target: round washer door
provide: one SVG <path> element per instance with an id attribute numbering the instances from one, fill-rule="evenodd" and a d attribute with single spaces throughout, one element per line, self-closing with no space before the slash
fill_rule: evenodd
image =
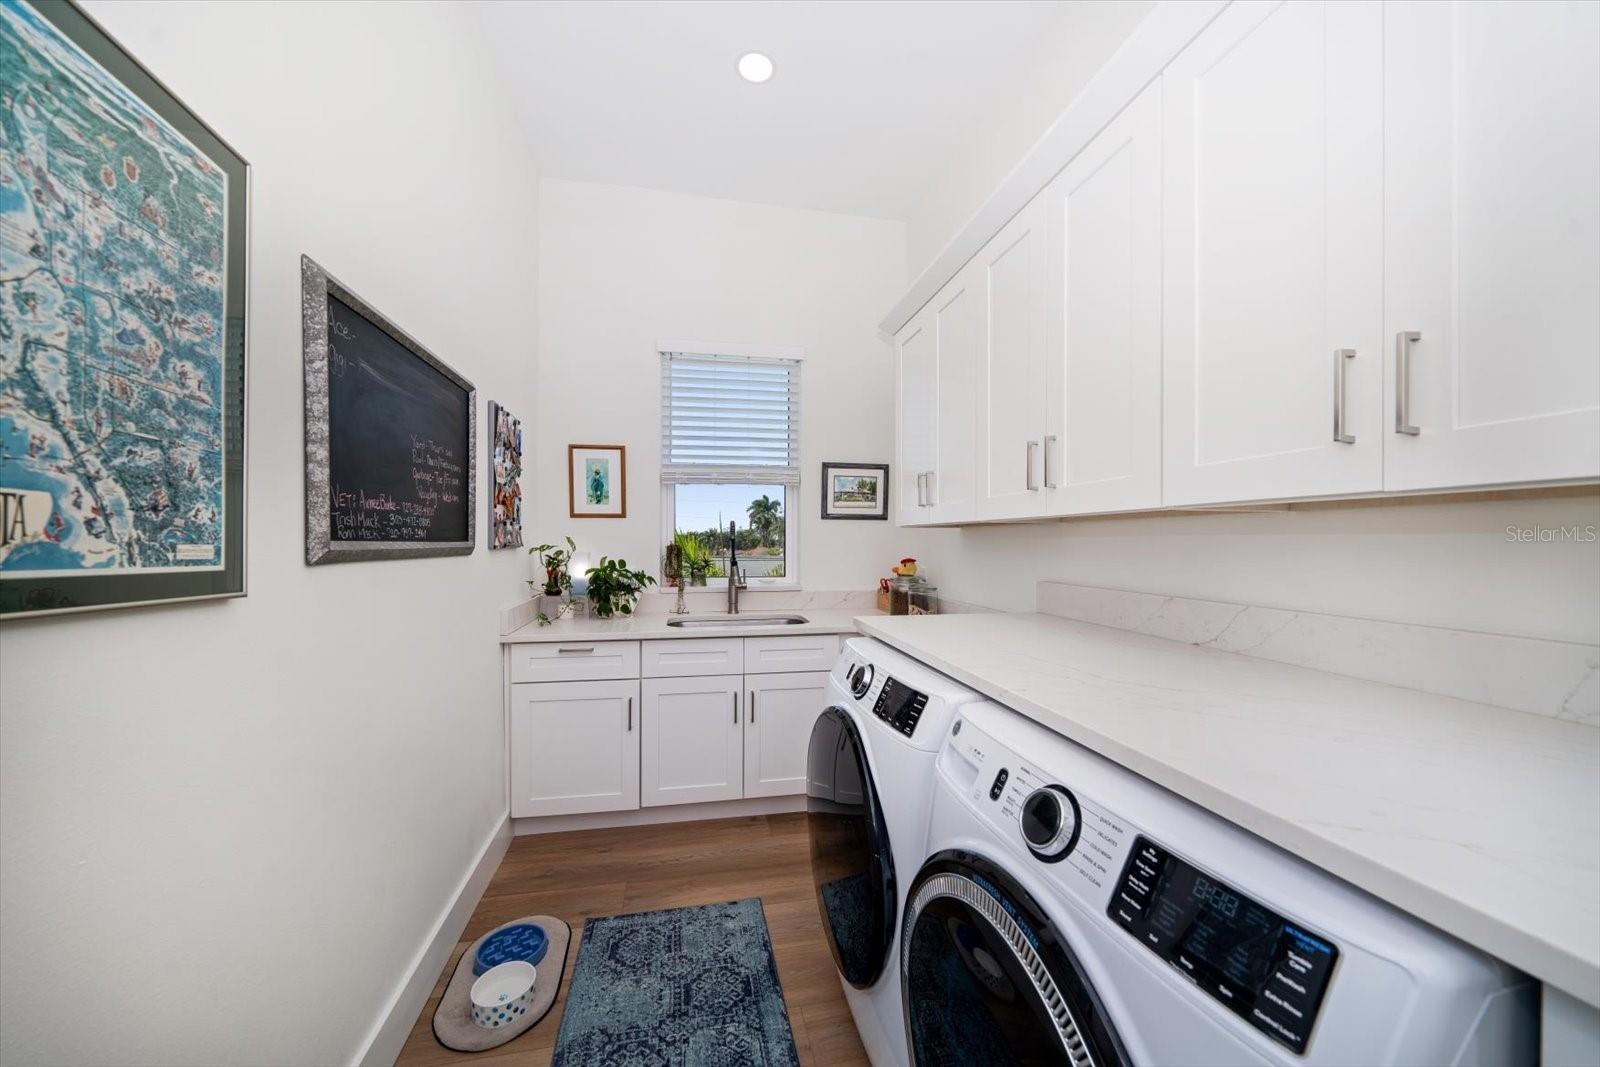
<path id="1" fill-rule="evenodd" d="M 1033 899 L 994 863 L 970 853 L 947 850 L 928 860 L 914 882 L 907 903 L 901 950 L 903 998 L 908 1044 L 917 1067 L 936 1065 L 1069 1065 L 1073 1067 L 1119 1067 L 1129 1060 L 1099 1000 L 1064 939 Z"/>
<path id="2" fill-rule="evenodd" d="M 855 987 L 866 988 L 876 982 L 889 960 L 897 915 L 895 875 L 888 833 L 866 756 L 865 743 L 849 713 L 837 706 L 827 709 L 814 724 L 809 746 L 807 804 L 812 871 L 825 932 L 840 974 Z"/>

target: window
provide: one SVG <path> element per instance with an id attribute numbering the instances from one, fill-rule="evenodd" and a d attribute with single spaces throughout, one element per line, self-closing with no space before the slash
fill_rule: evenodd
<path id="1" fill-rule="evenodd" d="M 730 521 L 737 526 L 734 538 L 740 569 L 752 587 L 798 586 L 797 523 L 790 522 L 799 484 L 798 410 L 800 361 L 751 355 L 710 355 L 674 351 L 662 353 L 662 466 L 664 543 L 681 545 L 686 582 L 716 587 L 726 584 Z"/>

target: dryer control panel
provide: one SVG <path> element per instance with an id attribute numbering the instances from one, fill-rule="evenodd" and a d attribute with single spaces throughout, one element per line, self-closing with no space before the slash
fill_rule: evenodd
<path id="1" fill-rule="evenodd" d="M 885 681 L 873 707 L 873 714 L 907 737 L 912 736 L 929 700 L 928 695 L 913 689 L 889 675 Z"/>
<path id="2" fill-rule="evenodd" d="M 1069 783 L 1055 782 L 1033 763 L 968 721 L 960 723 L 945 752 L 959 757 L 967 772 L 960 777 L 968 783 L 966 793 L 970 805 L 1020 850 L 1042 864 L 1051 865 L 1062 886 L 1078 895 L 1095 911 L 1105 907 L 1131 833 L 1123 820 Z M 1040 797 L 1049 798 L 1054 803 L 1040 805 Z"/>
<path id="3" fill-rule="evenodd" d="M 1139 835 L 1106 912 L 1112 920 L 1128 931 L 1138 942 L 1195 982 L 1203 991 L 1273 1039 L 1299 1053 L 1304 1053 L 1339 950 L 1329 941 L 1310 932 Z"/>

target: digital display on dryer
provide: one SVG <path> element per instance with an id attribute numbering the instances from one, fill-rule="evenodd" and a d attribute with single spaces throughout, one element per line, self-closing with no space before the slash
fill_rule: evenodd
<path id="1" fill-rule="evenodd" d="M 885 681 L 873 709 L 875 715 L 898 731 L 908 737 L 912 736 L 929 697 L 909 687 L 890 676 Z"/>
<path id="2" fill-rule="evenodd" d="M 1260 1031 L 1299 1054 L 1304 1052 L 1338 952 L 1333 944 L 1302 929 L 1274 911 L 1199 870 L 1140 835 L 1108 907 L 1110 917 L 1144 945 Z"/>

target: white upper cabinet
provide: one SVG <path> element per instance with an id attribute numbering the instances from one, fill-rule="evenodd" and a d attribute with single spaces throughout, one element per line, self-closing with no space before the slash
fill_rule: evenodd
<path id="1" fill-rule="evenodd" d="M 986 306 L 976 267 L 970 266 L 934 298 L 933 317 L 936 341 L 937 395 L 936 464 L 926 486 L 934 520 L 941 523 L 969 521 L 977 517 L 976 486 L 976 437 L 978 372 L 985 331 Z"/>
<path id="2" fill-rule="evenodd" d="M 1042 455 L 1045 432 L 1046 262 L 1046 200 L 1037 196 L 981 251 L 976 261 L 976 281 L 987 307 L 984 338 L 979 355 L 977 481 L 978 517 L 987 519 L 1029 517 L 1043 514 Z"/>
<path id="3" fill-rule="evenodd" d="M 1161 267 L 1161 86 L 1152 84 L 1075 158 L 1044 192 L 1048 222 L 1048 343 L 1046 364 L 1047 432 L 1042 446 L 1040 479 L 1045 488 L 1047 512 L 1059 515 L 1151 508 L 1161 504 Z"/>
<path id="4" fill-rule="evenodd" d="M 1258 2 L 1238 0 L 1213 21 L 1164 72 L 1164 502 L 1167 506 L 1373 492 L 1382 489 L 1382 288 L 1383 8 L 1376 3 Z"/>
<path id="5" fill-rule="evenodd" d="M 1390 3 L 1385 7 L 1386 103 L 1386 339 L 1384 488 L 1397 490 L 1600 477 L 1600 53 L 1600 6 L 1593 3 L 1430 3 Z"/>
<path id="6" fill-rule="evenodd" d="M 896 337 L 896 353 L 898 466 L 894 474 L 895 512 L 900 526 L 924 524 L 932 520 L 926 486 L 935 465 L 937 402 L 934 333 L 925 310 L 904 327 Z"/>

